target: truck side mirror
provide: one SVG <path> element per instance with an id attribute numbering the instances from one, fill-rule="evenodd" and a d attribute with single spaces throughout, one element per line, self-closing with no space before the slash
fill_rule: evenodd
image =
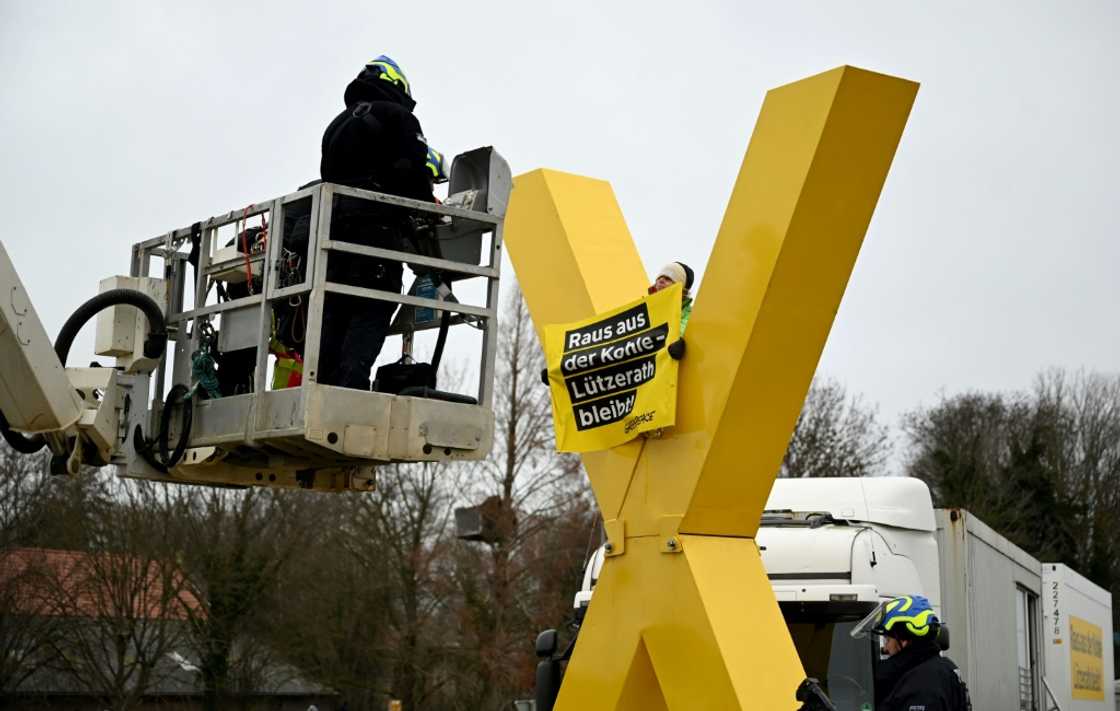
<path id="1" fill-rule="evenodd" d="M 558 644 L 558 638 L 556 629 L 549 629 L 540 632 L 536 640 L 536 655 L 540 658 L 550 658 L 555 654 Z"/>

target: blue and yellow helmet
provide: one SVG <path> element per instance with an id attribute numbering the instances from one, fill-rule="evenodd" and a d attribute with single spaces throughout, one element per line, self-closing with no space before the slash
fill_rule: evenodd
<path id="1" fill-rule="evenodd" d="M 898 597 L 886 602 L 879 619 L 871 629 L 872 633 L 894 637 L 923 639 L 926 638 L 935 638 L 940 622 L 926 597 L 916 595 Z"/>
<path id="2" fill-rule="evenodd" d="M 387 81 L 395 85 L 403 91 L 407 96 L 411 97 L 411 87 L 405 75 L 398 64 L 392 59 L 386 55 L 381 55 L 366 64 L 367 69 L 371 69 L 379 72 L 380 79 Z"/>
<path id="3" fill-rule="evenodd" d="M 427 161 L 426 165 L 431 174 L 433 182 L 438 183 L 446 182 L 449 178 L 445 155 L 428 145 L 427 154 Z"/>

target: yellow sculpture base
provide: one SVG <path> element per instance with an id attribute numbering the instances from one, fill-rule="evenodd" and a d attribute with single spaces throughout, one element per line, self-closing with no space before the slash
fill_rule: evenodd
<path id="1" fill-rule="evenodd" d="M 665 542 L 655 537 L 628 538 L 625 554 L 609 560 L 600 578 L 578 642 L 578 653 L 569 665 L 557 709 L 761 709 L 751 699 L 785 699 L 788 703 L 767 708 L 786 708 L 793 700 L 792 692 L 804 676 L 753 541 L 743 538 L 694 536 L 679 536 L 680 553 L 663 553 Z"/>

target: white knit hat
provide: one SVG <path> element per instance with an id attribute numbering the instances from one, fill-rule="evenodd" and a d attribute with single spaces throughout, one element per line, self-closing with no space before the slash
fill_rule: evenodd
<path id="1" fill-rule="evenodd" d="M 680 284 L 686 289 L 687 276 L 684 268 L 677 262 L 670 262 L 661 268 L 657 277 L 664 276 L 670 279 L 675 283 Z"/>

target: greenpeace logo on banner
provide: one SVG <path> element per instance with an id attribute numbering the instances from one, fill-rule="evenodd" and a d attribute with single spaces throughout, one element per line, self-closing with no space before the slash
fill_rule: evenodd
<path id="1" fill-rule="evenodd" d="M 638 427 L 646 423 L 653 421 L 656 413 L 651 411 L 639 414 L 627 420 L 624 431 L 628 434 Z"/>
<path id="2" fill-rule="evenodd" d="M 665 347 L 679 337 L 681 291 L 678 285 L 584 321 L 545 327 L 545 341 L 558 450 L 564 451 L 588 451 L 608 448 L 627 441 L 644 431 L 671 426 L 675 421 L 675 396 L 677 365 L 667 354 Z"/>

